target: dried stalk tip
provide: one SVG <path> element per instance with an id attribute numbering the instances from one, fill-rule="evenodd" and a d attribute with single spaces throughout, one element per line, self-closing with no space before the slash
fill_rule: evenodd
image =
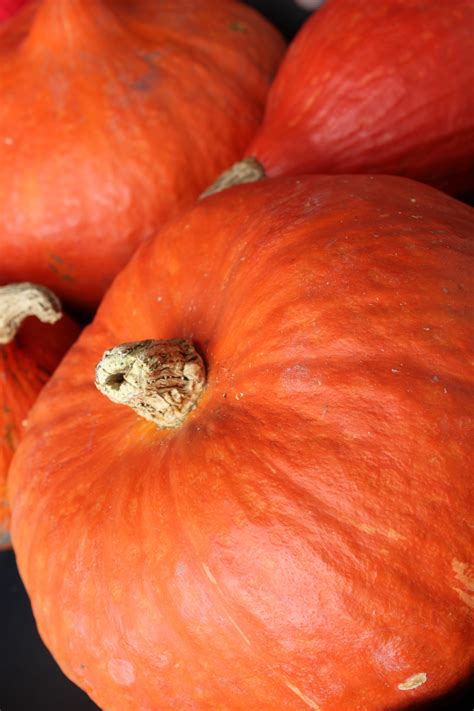
<path id="1" fill-rule="evenodd" d="M 263 166 L 253 157 L 248 157 L 236 163 L 229 169 L 222 173 L 213 184 L 200 195 L 200 199 L 202 199 L 236 185 L 247 183 L 255 182 L 266 177 Z"/>
<path id="2" fill-rule="evenodd" d="M 183 339 L 149 340 L 122 344 L 106 351 L 96 368 L 96 387 L 113 402 L 126 405 L 133 409 L 142 417 L 153 422 L 160 428 L 171 428 L 178 427 L 197 403 L 205 387 L 206 379 L 204 363 L 190 341 Z"/>
<path id="3" fill-rule="evenodd" d="M 36 316 L 41 322 L 53 324 L 62 317 L 62 311 L 59 299 L 47 288 L 31 283 L 15 283 L 0 287 L 0 345 L 9 344 L 15 337 L 24 319 L 30 316 Z"/>

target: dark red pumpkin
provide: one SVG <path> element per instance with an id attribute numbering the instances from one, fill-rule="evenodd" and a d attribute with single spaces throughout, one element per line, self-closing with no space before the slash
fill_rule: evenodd
<path id="1" fill-rule="evenodd" d="M 29 0 L 0 0 L 0 22 L 4 20 L 8 19 L 14 16 L 23 6 Z"/>
<path id="2" fill-rule="evenodd" d="M 269 176 L 305 173 L 388 173 L 412 177 L 452 192 L 474 189 L 474 0 L 327 0 L 323 7 L 310 17 L 291 45 L 270 91 L 265 115 L 261 128 L 245 153 L 255 157 Z"/>
<path id="3" fill-rule="evenodd" d="M 96 305 L 116 272 L 124 265 L 140 241 L 150 237 L 158 226 L 210 183 L 220 171 L 241 154 L 260 124 L 267 91 L 285 45 L 276 30 L 251 8 L 230 0 L 44 0 L 32 4 L 0 30 L 0 249 L 2 254 L 0 278 L 3 282 L 26 278 L 50 287 L 67 303 L 89 308 Z"/>
<path id="4" fill-rule="evenodd" d="M 7 478 L 9 466 L 15 450 L 23 434 L 29 411 L 40 391 L 79 332 L 79 328 L 67 315 L 63 315 L 58 299 L 46 289 L 29 283 L 20 283 L 0 287 L 0 549 L 10 544 L 9 526 L 10 514 L 7 498 Z"/>
<path id="5" fill-rule="evenodd" d="M 13 538 L 21 574 L 29 592 L 41 635 L 65 672 L 103 708 L 124 711 L 195 710 L 391 711 L 437 695 L 466 676 L 474 659 L 472 544 L 472 462 L 474 457 L 472 352 L 473 326 L 474 210 L 428 187 L 396 177 L 330 177 L 279 178 L 237 188 L 205 200 L 160 231 L 156 239 L 142 248 L 116 280 L 91 324 L 41 394 L 12 467 Z M 141 414 L 178 427 L 160 430 L 130 409 L 108 401 L 94 386 L 93 370 L 106 348 L 145 339 L 188 339 L 128 345 L 103 357 L 97 382 L 113 399 L 134 403 Z M 208 382 L 202 394 L 202 365 L 190 342 L 204 358 Z"/>

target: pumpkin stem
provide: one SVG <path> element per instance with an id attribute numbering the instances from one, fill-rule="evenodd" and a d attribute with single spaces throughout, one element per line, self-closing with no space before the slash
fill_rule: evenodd
<path id="1" fill-rule="evenodd" d="M 266 177 L 265 171 L 262 165 L 253 157 L 248 157 L 238 162 L 229 169 L 223 172 L 212 185 L 208 188 L 200 195 L 200 199 L 202 199 L 236 185 L 247 183 L 255 182 Z"/>
<path id="2" fill-rule="evenodd" d="M 53 324 L 63 316 L 59 299 L 47 288 L 27 282 L 10 284 L 0 288 L 0 345 L 8 344 L 14 339 L 23 321 L 30 316 L 36 316 L 41 322 Z"/>
<path id="3" fill-rule="evenodd" d="M 178 427 L 197 403 L 204 390 L 206 381 L 205 367 L 203 361 L 190 341 L 183 339 L 172 339 L 168 340 L 148 340 L 122 344 L 106 351 L 96 368 L 96 387 L 113 402 L 127 405 L 145 419 L 153 422 L 160 428 L 171 428 Z"/>

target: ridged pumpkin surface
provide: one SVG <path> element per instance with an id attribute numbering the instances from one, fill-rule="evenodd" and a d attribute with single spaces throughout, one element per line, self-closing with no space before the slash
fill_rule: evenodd
<path id="1" fill-rule="evenodd" d="M 307 22 L 290 46 L 270 92 L 263 125 L 246 152 L 258 159 L 269 176 L 305 173 L 339 173 L 374 172 L 409 176 L 453 192 L 474 188 L 474 84 L 472 71 L 474 52 L 474 0 L 328 0 Z"/>
<path id="2" fill-rule="evenodd" d="M 96 306 L 111 280 L 141 241 L 147 238 L 186 201 L 191 201 L 230 163 L 239 157 L 259 126 L 268 89 L 284 47 L 279 34 L 250 7 L 228 0 L 44 0 L 32 4 L 0 30 L 0 181 L 0 279 L 5 282 L 26 279 L 49 286 L 64 302 L 88 308 Z"/>
<path id="3" fill-rule="evenodd" d="M 42 636 L 65 672 L 103 708 L 125 711 L 168 709 L 375 711 L 404 708 L 417 700 L 435 697 L 467 675 L 473 660 L 472 589 L 473 329 L 474 210 L 426 186 L 395 177 L 288 177 L 239 187 L 203 201 L 163 229 L 155 240 L 141 248 L 110 289 L 94 322 L 84 333 L 38 399 L 27 435 L 15 457 L 12 470 L 13 538 L 19 564 Z M 122 342 L 183 337 L 193 340 L 207 364 L 208 385 L 199 403 L 180 428 L 160 431 L 126 407 L 111 403 L 94 387 L 94 367 L 104 350 Z"/>

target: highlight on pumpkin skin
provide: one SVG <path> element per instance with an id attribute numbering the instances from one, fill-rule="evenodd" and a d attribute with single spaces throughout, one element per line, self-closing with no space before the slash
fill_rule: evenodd
<path id="1" fill-rule="evenodd" d="M 154 422 L 160 429 L 177 427 L 182 424 L 188 414 L 196 405 L 204 390 L 206 382 L 205 366 L 202 359 L 190 341 L 183 339 L 172 339 L 168 340 L 150 340 L 121 344 L 105 352 L 96 369 L 96 387 L 113 402 L 129 406 L 145 419 Z"/>

